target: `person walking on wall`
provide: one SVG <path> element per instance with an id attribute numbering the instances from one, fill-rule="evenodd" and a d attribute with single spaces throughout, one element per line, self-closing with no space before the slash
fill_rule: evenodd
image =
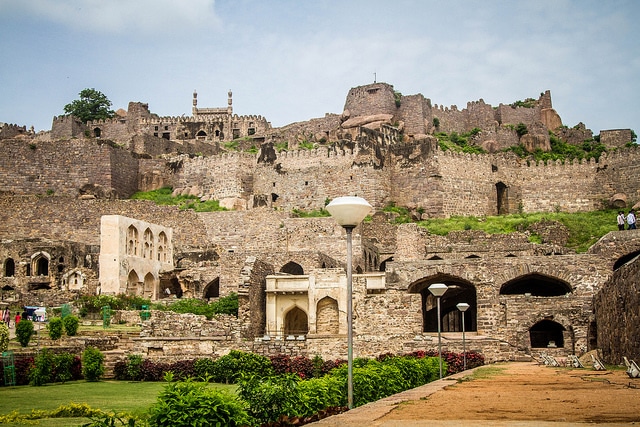
<path id="1" fill-rule="evenodd" d="M 636 218 L 633 210 L 630 210 L 627 216 L 628 231 L 629 230 L 636 229 Z"/>
<path id="2" fill-rule="evenodd" d="M 625 216 L 623 211 L 619 211 L 617 216 L 617 220 L 618 230 L 623 231 L 621 230 L 625 230 Z"/>

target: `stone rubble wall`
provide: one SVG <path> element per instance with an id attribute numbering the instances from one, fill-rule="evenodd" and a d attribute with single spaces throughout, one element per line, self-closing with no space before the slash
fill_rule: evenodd
<path id="1" fill-rule="evenodd" d="M 597 325 L 597 337 L 598 347 L 601 348 L 604 363 L 623 365 L 623 356 L 640 363 L 640 286 L 638 279 L 640 272 L 640 260 L 636 258 L 627 264 L 622 266 L 614 272 L 610 280 L 606 282 L 602 288 L 594 298 L 595 321 Z"/>

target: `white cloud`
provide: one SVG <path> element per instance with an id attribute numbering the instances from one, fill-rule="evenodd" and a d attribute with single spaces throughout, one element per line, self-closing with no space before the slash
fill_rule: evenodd
<path id="1" fill-rule="evenodd" d="M 186 1 L 162 0 L 22 0 L 17 4 L 9 5 L 10 0 L 0 0 L 0 7 L 10 7 L 74 29 L 109 34 L 134 34 L 153 35 L 170 34 L 178 32 L 184 33 L 205 28 L 219 28 L 221 23 L 214 11 L 214 0 L 190 0 Z"/>

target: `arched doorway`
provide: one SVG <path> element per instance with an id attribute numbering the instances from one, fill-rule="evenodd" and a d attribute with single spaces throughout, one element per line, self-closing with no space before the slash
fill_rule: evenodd
<path id="1" fill-rule="evenodd" d="M 420 293 L 422 298 L 423 332 L 437 332 L 438 328 L 437 300 L 427 288 L 434 283 L 443 283 L 447 285 L 447 290 L 441 298 L 441 318 L 440 316 L 442 332 L 462 332 L 462 312 L 459 311 L 456 305 L 463 302 L 469 304 L 469 307 L 465 313 L 465 331 L 477 331 L 477 301 L 476 288 L 472 283 L 456 277 L 448 275 L 439 274 L 433 277 L 422 279 L 411 284 L 409 287 L 409 293 Z"/>
<path id="2" fill-rule="evenodd" d="M 220 296 L 219 289 L 219 278 L 217 278 L 208 283 L 206 287 L 205 286 L 203 297 L 208 300 L 212 298 L 216 298 Z"/>
<path id="3" fill-rule="evenodd" d="M 152 298 L 155 296 L 154 293 L 154 289 L 156 281 L 152 273 L 148 273 L 145 275 L 144 282 L 144 296 L 147 298 Z"/>
<path id="4" fill-rule="evenodd" d="M 547 319 L 545 319 L 538 322 L 529 329 L 530 340 L 532 348 L 542 348 L 557 347 L 561 348 L 564 347 L 564 334 L 565 328 L 560 324 L 554 321 Z"/>
<path id="5" fill-rule="evenodd" d="M 497 211 L 499 215 L 505 214 L 509 214 L 508 203 L 508 189 L 507 185 L 502 182 L 495 183 L 497 199 Z"/>
<path id="6" fill-rule="evenodd" d="M 4 269 L 4 276 L 7 277 L 13 277 L 15 274 L 15 263 L 13 259 L 11 258 L 7 258 L 5 262 Z"/>
<path id="7" fill-rule="evenodd" d="M 34 264 L 37 277 L 38 276 L 48 276 L 49 274 L 49 259 L 43 255 L 38 255 L 34 260 Z"/>
<path id="8" fill-rule="evenodd" d="M 289 310 L 286 314 L 284 320 L 284 335 L 306 335 L 308 332 L 308 319 L 307 315 L 304 310 L 296 306 Z"/>
<path id="9" fill-rule="evenodd" d="M 316 320 L 316 332 L 319 334 L 339 334 L 339 315 L 338 304 L 336 300 L 330 297 L 324 297 L 317 303 Z"/>
<path id="10" fill-rule="evenodd" d="M 127 280 L 127 284 L 126 293 L 129 295 L 138 295 L 139 293 L 138 286 L 139 288 L 139 281 L 140 283 L 139 277 L 136 272 L 133 270 L 129 273 Z"/>

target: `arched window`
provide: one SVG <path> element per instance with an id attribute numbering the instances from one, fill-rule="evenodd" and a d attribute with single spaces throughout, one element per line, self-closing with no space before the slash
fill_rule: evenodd
<path id="1" fill-rule="evenodd" d="M 296 306 L 289 310 L 286 314 L 284 320 L 284 335 L 306 335 L 308 332 L 308 319 L 307 315 L 304 310 L 300 309 L 300 308 Z"/>
<path id="2" fill-rule="evenodd" d="M 291 261 L 286 264 L 280 269 L 280 272 L 289 274 L 294 275 L 303 275 L 304 273 L 302 266 L 292 261 Z"/>
<path id="3" fill-rule="evenodd" d="M 167 253 L 167 249 L 168 239 L 165 233 L 164 232 L 160 232 L 158 236 L 158 244 L 157 259 L 159 262 L 166 263 L 168 258 Z"/>
<path id="4" fill-rule="evenodd" d="M 15 274 L 15 262 L 12 258 L 8 258 L 5 260 L 4 267 L 4 276 L 7 277 L 13 277 Z"/>
<path id="5" fill-rule="evenodd" d="M 101 129 L 98 127 L 97 127 L 93 129 L 94 137 L 99 138 L 101 137 Z"/>
<path id="6" fill-rule="evenodd" d="M 137 228 L 132 225 L 128 227 L 127 234 L 127 255 L 139 256 L 139 251 L 138 249 L 139 245 L 139 241 L 138 232 Z"/>
<path id="7" fill-rule="evenodd" d="M 529 331 L 531 347 L 534 348 L 564 347 L 564 334 L 565 328 L 557 322 L 547 319 L 540 321 L 531 327 Z"/>
<path id="8" fill-rule="evenodd" d="M 330 297 L 324 297 L 317 303 L 316 326 L 316 332 L 319 334 L 339 334 L 339 315 L 338 304 L 336 300 Z"/>
<path id="9" fill-rule="evenodd" d="M 152 231 L 148 228 L 144 231 L 143 242 L 143 258 L 152 259 L 153 259 L 153 235 Z"/>
<path id="10" fill-rule="evenodd" d="M 49 276 L 49 259 L 42 254 L 38 254 L 38 255 L 34 257 L 32 262 L 34 267 L 35 272 L 37 276 Z"/>
<path id="11" fill-rule="evenodd" d="M 542 296 L 546 297 L 567 295 L 572 292 L 571 286 L 563 280 L 537 273 L 533 273 L 518 277 L 503 284 L 500 290 L 500 295 L 515 295 L 530 294 L 533 296 Z"/>

